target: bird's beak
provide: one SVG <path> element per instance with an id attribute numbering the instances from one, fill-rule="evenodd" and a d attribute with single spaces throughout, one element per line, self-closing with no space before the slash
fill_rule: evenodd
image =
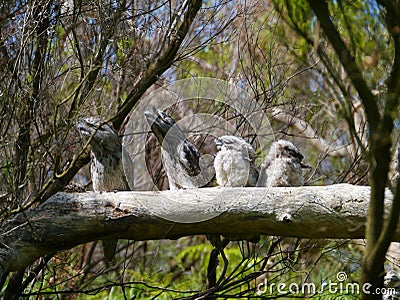
<path id="1" fill-rule="evenodd" d="M 222 141 L 218 138 L 214 138 L 216 139 L 214 141 L 217 147 L 221 147 L 223 145 Z"/>
<path id="2" fill-rule="evenodd" d="M 172 126 L 163 118 L 164 113 L 161 111 L 156 109 L 156 108 L 152 106 L 149 108 L 153 111 L 145 111 L 145 116 L 153 132 L 156 136 L 159 142 L 162 143 L 163 140 Z"/>
<path id="3" fill-rule="evenodd" d="M 301 168 L 306 169 L 310 168 L 312 167 L 301 162 L 300 163 Z"/>
<path id="4" fill-rule="evenodd" d="M 150 125 L 155 122 L 157 117 L 151 112 L 149 111 L 145 111 L 144 113 L 147 120 Z"/>
<path id="5" fill-rule="evenodd" d="M 81 119 L 83 120 L 80 120 L 77 126 L 78 131 L 79 130 L 82 135 L 87 136 L 89 136 L 94 133 L 92 132 L 94 131 L 91 125 L 86 119 Z"/>
<path id="6" fill-rule="evenodd" d="M 152 123 L 154 123 L 159 115 L 158 111 L 153 105 L 149 105 L 148 110 L 144 112 L 144 113 L 149 124 L 152 125 Z"/>

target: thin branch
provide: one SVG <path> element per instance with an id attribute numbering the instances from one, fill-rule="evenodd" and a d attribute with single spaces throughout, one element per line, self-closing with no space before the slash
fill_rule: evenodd
<path id="1" fill-rule="evenodd" d="M 331 20 L 332 20 L 329 11 L 327 2 L 323 1 L 307 0 L 307 1 L 317 17 L 325 34 L 338 55 L 339 59 L 344 67 L 360 97 L 365 109 L 368 121 L 371 128 L 377 128 L 381 119 L 380 112 L 378 108 L 375 96 L 372 93 L 365 80 L 361 71 L 355 61 L 355 59 L 342 39 Z"/>
<path id="2" fill-rule="evenodd" d="M 194 20 L 202 4 L 202 0 L 192 0 L 189 4 L 186 13 L 182 22 L 177 29 L 175 34 L 172 38 L 169 46 L 161 57 L 153 64 L 149 67 L 147 71 L 132 91 L 128 95 L 116 114 L 110 120 L 113 124 L 115 129 L 118 130 L 127 116 L 148 88 L 157 81 L 158 77 L 171 67 L 175 60 L 176 55 Z"/>

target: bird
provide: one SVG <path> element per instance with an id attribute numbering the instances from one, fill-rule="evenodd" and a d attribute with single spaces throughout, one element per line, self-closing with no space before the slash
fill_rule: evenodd
<path id="1" fill-rule="evenodd" d="M 298 148 L 291 142 L 286 140 L 278 140 L 271 145 L 270 149 L 261 166 L 260 175 L 257 186 L 262 187 L 289 187 L 304 186 L 304 178 L 302 172 L 302 168 L 311 168 L 303 163 L 302 162 L 304 157 Z M 280 245 L 289 262 L 295 261 L 295 252 L 301 250 L 298 255 L 298 261 L 305 265 L 308 261 L 314 261 L 314 256 L 316 251 L 318 252 L 320 248 L 318 242 L 313 242 L 307 239 L 285 238 L 281 237 Z M 300 253 L 304 255 L 305 258 L 300 257 Z"/>
<path id="2" fill-rule="evenodd" d="M 399 273 L 394 270 L 390 270 L 385 274 L 384 279 L 384 288 L 389 292 L 385 294 L 382 299 L 385 300 L 390 300 L 399 299 L 400 291 L 400 277 Z"/>
<path id="3" fill-rule="evenodd" d="M 90 170 L 93 189 L 96 192 L 119 191 L 127 191 L 131 189 L 126 178 L 122 162 L 122 145 L 115 130 L 108 125 L 101 122 L 100 118 L 96 117 L 89 117 L 81 120 L 78 124 L 78 129 L 83 137 L 89 140 L 91 147 L 91 159 Z M 102 240 L 103 252 L 107 265 L 111 264 L 114 259 L 118 240 Z"/>
<path id="4" fill-rule="evenodd" d="M 296 146 L 292 143 L 286 140 L 279 140 L 273 143 L 264 161 L 261 166 L 260 177 L 257 186 L 264 187 L 275 186 L 273 187 L 284 186 L 282 187 L 300 186 L 304 185 L 304 178 L 302 173 L 302 169 L 311 167 L 302 163 L 304 157 Z"/>
<path id="5" fill-rule="evenodd" d="M 239 137 L 231 135 L 224 135 L 215 139 L 215 143 L 219 151 L 217 153 L 214 160 L 214 165 L 217 182 L 219 186 L 240 187 L 252 187 L 256 186 L 259 174 L 258 170 L 254 162 L 254 150 L 252 146 L 243 139 Z"/>
<path id="6" fill-rule="evenodd" d="M 101 124 L 100 118 L 93 117 L 81 119 L 78 125 L 78 129 L 85 138 L 90 139 L 91 151 L 91 163 L 90 167 L 91 171 L 91 177 L 94 191 L 98 192 L 109 191 L 123 191 L 130 190 L 124 171 L 122 161 L 122 145 L 116 132 L 107 124 Z"/>
<path id="7" fill-rule="evenodd" d="M 239 137 L 231 135 L 224 135 L 214 139 L 218 151 L 214 160 L 214 165 L 216 180 L 218 185 L 224 187 L 252 187 L 256 186 L 259 174 L 258 170 L 254 162 L 255 153 L 253 147 L 243 139 Z M 259 241 L 259 235 L 251 234 L 238 236 L 234 236 L 234 240 L 240 239 L 255 242 Z M 214 236 L 209 238 L 215 248 L 217 248 L 213 241 L 219 241 L 219 238 Z M 225 243 L 233 237 L 224 236 L 223 240 Z"/>
<path id="8" fill-rule="evenodd" d="M 169 186 L 171 190 L 198 188 L 207 184 L 209 180 L 209 171 L 204 162 L 198 149 L 193 144 L 189 142 L 182 130 L 172 117 L 165 112 L 157 109 L 151 106 L 149 110 L 145 112 L 145 116 L 161 147 L 162 161 L 168 178 Z"/>

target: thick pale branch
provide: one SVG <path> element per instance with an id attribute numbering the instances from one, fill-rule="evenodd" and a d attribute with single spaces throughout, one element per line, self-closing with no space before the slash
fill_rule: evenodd
<path id="1" fill-rule="evenodd" d="M 70 248 L 83 243 L 98 239 L 117 238 L 124 238 L 136 240 L 171 239 L 198 234 L 221 234 L 232 239 L 247 239 L 262 235 L 276 235 L 312 238 L 363 238 L 370 194 L 370 187 L 342 184 L 330 186 L 285 188 L 208 188 L 180 191 L 97 193 L 92 192 L 72 194 L 62 193 L 56 194 L 43 204 L 22 214 L 3 224 L 0 242 L 0 275 L 25 267 L 35 259 L 48 253 Z M 387 191 L 386 208 L 391 204 L 392 195 Z M 400 229 L 395 236 L 395 241 L 400 241 Z"/>

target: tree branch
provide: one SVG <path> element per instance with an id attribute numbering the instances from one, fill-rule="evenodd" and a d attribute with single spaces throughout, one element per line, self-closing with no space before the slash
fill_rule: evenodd
<path id="1" fill-rule="evenodd" d="M 196 15 L 202 4 L 202 0 L 194 0 L 189 2 L 186 13 L 182 22 L 176 30 L 176 32 L 173 36 L 170 44 L 163 55 L 153 64 L 148 69 L 144 76 L 129 94 L 119 109 L 117 114 L 111 119 L 115 129 L 119 129 L 125 118 L 136 104 L 148 88 L 157 81 L 158 77 L 171 67 L 175 60 L 176 55 L 194 20 Z"/>
<path id="2" fill-rule="evenodd" d="M 313 145 L 319 152 L 324 153 L 330 156 L 335 157 L 348 157 L 351 153 L 351 149 L 349 145 L 340 146 L 340 147 L 331 145 L 316 133 L 313 129 L 307 122 L 276 107 L 273 107 L 268 110 L 270 118 L 279 122 L 293 127 L 296 132 L 298 136 L 308 139 L 309 143 Z"/>
<path id="3" fill-rule="evenodd" d="M 365 108 L 367 117 L 370 127 L 377 128 L 380 121 L 380 114 L 375 97 L 372 93 L 367 84 L 360 69 L 356 63 L 354 58 L 339 34 L 331 20 L 327 3 L 328 2 L 315 0 L 308 0 L 308 2 L 318 19 L 325 34 L 338 55 L 339 59 L 351 80 L 361 99 Z"/>
<path id="4" fill-rule="evenodd" d="M 258 235 L 271 235 L 313 238 L 322 238 L 355 239 L 364 237 L 365 225 L 370 194 L 370 187 L 341 184 L 340 185 L 288 188 L 207 188 L 182 191 L 98 193 L 91 192 L 74 194 L 58 193 L 39 206 L 20 214 L 2 225 L 0 239 L 0 277 L 11 271 L 22 269 L 37 258 L 53 252 L 71 248 L 77 245 L 94 240 L 124 238 L 137 240 L 174 239 L 185 236 L 201 234 L 210 234 L 223 235 L 229 239 L 238 240 L 253 238 Z M 385 206 L 389 208 L 393 197 L 388 190 L 386 194 Z M 393 239 L 400 242 L 400 227 Z M 182 220 L 177 222 L 169 220 Z"/>

